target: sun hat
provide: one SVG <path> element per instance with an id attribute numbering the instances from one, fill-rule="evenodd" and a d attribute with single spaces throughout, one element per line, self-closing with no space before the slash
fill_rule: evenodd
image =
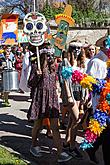
<path id="1" fill-rule="evenodd" d="M 69 26 L 74 26 L 75 22 L 75 20 L 71 17 L 72 13 L 72 6 L 68 4 L 67 4 L 63 13 L 64 14 L 59 14 L 55 16 L 55 20 L 58 25 L 59 25 L 61 20 L 63 20 L 69 23 Z"/>

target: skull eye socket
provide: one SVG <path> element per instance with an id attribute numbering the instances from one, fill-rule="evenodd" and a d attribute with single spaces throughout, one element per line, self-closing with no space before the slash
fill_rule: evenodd
<path id="1" fill-rule="evenodd" d="M 33 28 L 33 24 L 31 23 L 27 23 L 26 26 L 27 30 L 32 30 Z"/>
<path id="2" fill-rule="evenodd" d="M 39 30 L 43 29 L 43 23 L 39 22 L 36 24 L 36 28 Z"/>

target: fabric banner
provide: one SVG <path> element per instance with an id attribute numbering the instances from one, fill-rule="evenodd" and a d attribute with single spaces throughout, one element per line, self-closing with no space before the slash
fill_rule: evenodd
<path id="1" fill-rule="evenodd" d="M 13 45 L 18 43 L 18 14 L 5 14 L 1 17 L 0 26 L 0 44 L 7 45 Z"/>

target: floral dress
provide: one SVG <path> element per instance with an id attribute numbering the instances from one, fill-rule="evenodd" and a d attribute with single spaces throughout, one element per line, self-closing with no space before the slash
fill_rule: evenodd
<path id="1" fill-rule="evenodd" d="M 35 120 L 41 118 L 58 118 L 59 116 L 59 107 L 58 98 L 56 90 L 56 74 L 55 72 L 51 73 L 49 73 L 48 68 L 45 69 L 45 73 L 44 73 L 41 75 L 37 75 L 35 64 L 34 66 L 33 64 L 30 76 L 28 83 L 29 87 L 33 88 L 34 91 L 33 96 L 32 102 L 31 105 L 31 115 L 30 119 Z"/>

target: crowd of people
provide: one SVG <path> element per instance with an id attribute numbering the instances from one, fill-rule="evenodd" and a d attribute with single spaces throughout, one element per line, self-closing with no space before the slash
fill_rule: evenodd
<path id="1" fill-rule="evenodd" d="M 38 70 L 37 56 L 34 47 L 24 46 L 12 46 L 14 47 L 5 46 L 1 47 L 0 58 L 0 66 L 1 80 L 2 82 L 3 72 L 5 68 L 15 68 L 18 73 L 19 88 L 19 92 L 23 93 L 26 92 L 30 92 L 31 103 L 29 109 L 27 113 L 27 117 L 28 121 L 34 121 L 32 132 L 32 144 L 30 148 L 30 152 L 36 157 L 42 157 L 42 151 L 38 143 L 38 135 L 43 125 L 45 125 L 47 129 L 47 134 L 49 138 L 53 138 L 55 144 L 57 149 L 57 162 L 63 162 L 68 161 L 73 158 L 82 159 L 83 157 L 77 145 L 76 140 L 77 133 L 79 128 L 84 130 L 87 128 L 89 119 L 97 105 L 97 98 L 100 98 L 97 95 L 93 96 L 89 90 L 84 88 L 78 83 L 73 83 L 71 79 L 65 79 L 62 75 L 62 68 L 67 67 L 71 67 L 75 70 L 78 70 L 83 73 L 93 76 L 94 78 L 105 79 L 107 71 L 106 64 L 107 58 L 104 43 L 101 45 L 97 43 L 94 45 L 89 44 L 85 46 L 80 46 L 80 47 L 70 44 L 67 50 L 62 50 L 62 58 L 56 58 L 53 49 L 49 43 L 45 43 L 39 48 L 40 58 L 40 65 L 42 67 Z M 3 85 L 0 89 L 1 89 L 1 97 L 3 98 L 5 107 L 11 106 L 8 99 L 9 92 L 3 90 Z M 87 152 L 91 160 L 98 164 L 95 154 L 96 149 L 88 149 Z M 59 127 L 66 130 L 66 136 L 63 144 L 60 136 Z M 110 165 L 109 156 L 105 156 L 106 150 L 105 145 L 103 152 L 105 165 Z"/>

